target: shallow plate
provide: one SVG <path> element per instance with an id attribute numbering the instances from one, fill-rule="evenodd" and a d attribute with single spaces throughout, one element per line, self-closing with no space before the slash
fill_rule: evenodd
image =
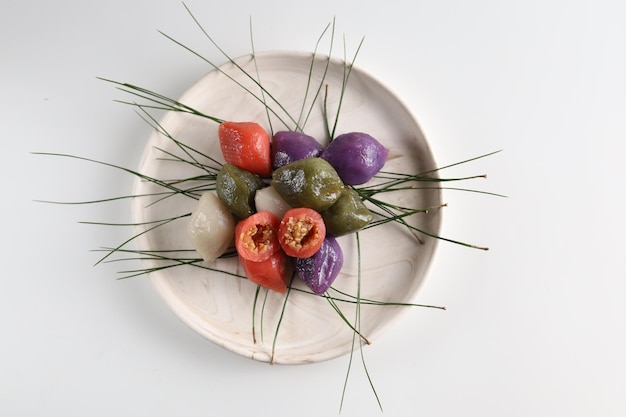
<path id="1" fill-rule="evenodd" d="M 317 362 L 349 353 L 352 347 L 353 331 L 325 298 L 301 291 L 291 291 L 285 304 L 285 295 L 262 290 L 255 305 L 256 285 L 235 275 L 243 273 L 235 258 L 209 263 L 177 266 L 153 271 L 150 275 L 156 289 L 169 306 L 185 323 L 210 340 L 234 352 L 257 360 L 293 364 Z M 331 126 L 336 117 L 344 76 L 344 61 L 331 59 L 326 73 L 327 57 L 317 56 L 309 77 L 313 54 L 307 53 L 262 53 L 239 58 L 206 75 L 184 94 L 180 101 L 206 114 L 230 121 L 255 121 L 274 131 L 294 128 L 297 122 L 308 134 L 325 143 L 324 95 L 327 90 L 326 106 Z M 436 246 L 436 239 L 421 235 L 417 238 L 405 227 L 395 222 L 360 231 L 360 258 L 355 234 L 339 238 L 345 257 L 345 264 L 333 287 L 348 295 L 330 292 L 336 298 L 351 301 L 357 296 L 360 269 L 360 295 L 362 299 L 406 303 L 413 302 L 425 276 Z M 336 134 L 354 131 L 368 132 L 391 150 L 384 171 L 416 174 L 432 170 L 436 165 L 426 140 L 409 110 L 383 85 L 361 70 L 353 68 L 340 108 Z M 191 248 L 185 229 L 188 218 L 184 217 L 149 231 L 153 221 L 176 217 L 191 212 L 197 201 L 182 194 L 173 197 L 149 196 L 136 199 L 133 209 L 134 221 L 145 224 L 139 227 L 138 249 L 163 253 L 169 256 L 198 257 L 194 252 L 175 252 Z M 145 151 L 138 171 L 165 182 L 200 175 L 204 172 L 189 164 L 176 161 L 173 155 L 188 160 L 187 150 L 162 134 L 154 132 Z M 222 161 L 217 134 L 218 124 L 202 117 L 174 112 L 165 115 L 159 124 L 170 136 L 205 155 Z M 375 340 L 387 326 L 403 314 L 407 307 L 371 305 L 360 307 L 360 331 L 370 342 Z M 410 208 L 425 208 L 439 205 L 441 198 L 439 190 L 418 189 L 386 194 L 380 197 Z M 439 209 L 406 218 L 413 225 L 432 234 L 438 234 L 441 221 Z M 162 185 L 138 180 L 135 185 L 136 195 L 148 195 L 168 191 Z M 356 304 L 337 300 L 337 306 L 351 323 L 355 320 Z M 168 263 L 147 260 L 148 267 L 158 268 Z M 296 277 L 293 288 L 306 290 Z M 200 158 L 203 163 L 212 164 L 207 158 Z M 257 82 L 265 88 L 263 94 Z"/>

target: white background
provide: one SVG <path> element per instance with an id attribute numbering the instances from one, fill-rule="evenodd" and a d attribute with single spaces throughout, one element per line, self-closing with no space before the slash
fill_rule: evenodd
<path id="1" fill-rule="evenodd" d="M 252 19 L 256 50 L 292 49 L 310 51 L 325 25 L 336 16 L 338 32 L 350 47 L 366 36 L 356 64 L 389 85 L 415 113 L 441 165 L 497 150 L 504 152 L 458 169 L 457 174 L 489 174 L 471 185 L 509 196 L 505 198 L 447 192 L 443 235 L 492 248 L 485 252 L 442 243 L 418 302 L 447 306 L 448 310 L 413 310 L 364 353 L 386 416 L 626 416 L 626 302 L 624 190 L 624 142 L 626 138 L 626 6 L 620 1 L 400 1 L 375 2 L 322 0 L 300 4 L 286 0 L 216 2 L 189 0 L 189 6 L 223 48 L 235 57 L 250 52 L 248 20 Z M 214 415 L 337 416 L 348 358 L 303 366 L 271 366 L 241 357 L 213 345 L 182 324 L 163 304 L 146 278 L 116 281 L 117 265 L 92 266 L 99 256 L 90 249 L 116 244 L 129 231 L 77 223 L 81 221 L 129 221 L 129 204 L 64 206 L 36 203 L 33 199 L 76 201 L 118 195 L 131 189 L 132 177 L 93 164 L 29 154 L 35 151 L 71 153 L 135 168 L 150 130 L 129 107 L 113 102 L 123 97 L 96 76 L 140 84 L 176 97 L 210 68 L 157 33 L 160 29 L 219 60 L 178 1 L 117 0 L 99 1 L 0 0 L 0 90 L 3 271 L 0 280 L 0 416 L 201 416 Z M 358 363 L 350 377 L 342 416 L 382 415 Z"/>

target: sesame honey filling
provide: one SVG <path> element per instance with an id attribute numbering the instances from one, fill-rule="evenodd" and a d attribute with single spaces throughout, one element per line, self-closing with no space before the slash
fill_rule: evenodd
<path id="1" fill-rule="evenodd" d="M 315 225 L 306 219 L 299 219 L 292 217 L 287 222 L 287 233 L 285 236 L 285 243 L 291 247 L 299 249 L 306 245 L 309 240 L 314 239 L 318 236 L 318 230 Z"/>
<path id="2" fill-rule="evenodd" d="M 267 224 L 258 224 L 246 231 L 246 237 L 244 245 L 246 249 L 256 253 L 260 253 L 268 250 L 271 242 L 274 235 L 274 231 L 271 225 Z"/>

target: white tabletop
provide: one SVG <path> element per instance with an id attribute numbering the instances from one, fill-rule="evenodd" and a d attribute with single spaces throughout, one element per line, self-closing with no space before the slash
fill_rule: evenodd
<path id="1" fill-rule="evenodd" d="M 256 50 L 311 50 L 324 27 L 335 17 L 339 55 L 344 34 L 349 49 L 366 37 L 356 64 L 388 85 L 412 109 L 442 166 L 499 149 L 504 151 L 466 166 L 469 174 L 489 174 L 475 185 L 508 198 L 445 191 L 444 236 L 490 247 L 487 252 L 442 242 L 418 302 L 446 306 L 448 310 L 413 309 L 364 352 L 368 370 L 386 416 L 623 416 L 626 412 L 626 364 L 624 235 L 624 153 L 626 102 L 626 5 L 617 1 L 482 1 L 396 2 L 319 1 L 299 4 L 282 0 L 259 2 L 235 0 L 224 4 L 196 1 L 186 3 L 224 50 L 236 57 L 250 52 L 250 21 Z M 181 3 L 143 0 L 80 1 L 4 0 L 0 2 L 0 105 L 4 157 L 1 166 L 4 190 L 2 247 L 4 266 L 0 296 L 0 416 L 133 416 L 214 415 L 337 416 L 348 363 L 348 356 L 312 365 L 272 366 L 236 355 L 209 342 L 182 323 L 163 303 L 146 277 L 117 281 L 118 264 L 93 265 L 100 255 L 90 250 L 119 243 L 128 233 L 120 228 L 78 224 L 82 221 L 129 221 L 131 204 L 51 205 L 33 200 L 80 201 L 121 194 L 132 186 L 133 177 L 92 163 L 30 154 L 34 152 L 60 152 L 136 167 L 151 129 L 127 106 L 113 101 L 122 97 L 99 77 L 140 84 L 176 97 L 211 68 L 158 33 L 162 31 L 218 60 L 224 60 L 194 25 Z M 358 358 L 352 367 L 341 416 L 381 414 Z"/>

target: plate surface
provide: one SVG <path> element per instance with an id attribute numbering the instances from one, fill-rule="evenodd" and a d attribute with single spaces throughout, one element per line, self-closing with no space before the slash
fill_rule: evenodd
<path id="1" fill-rule="evenodd" d="M 182 321 L 213 342 L 241 355 L 260 361 L 270 361 L 273 352 L 273 363 L 298 364 L 327 360 L 350 352 L 354 333 L 325 298 L 301 291 L 291 291 L 285 304 L 285 295 L 262 290 L 255 307 L 256 284 L 221 271 L 244 275 L 235 258 L 197 265 L 180 265 L 151 272 L 150 276 L 155 288 L 167 304 Z M 312 67 L 313 53 L 271 52 L 242 57 L 209 73 L 189 89 L 178 101 L 204 113 L 227 121 L 257 121 L 270 131 L 293 129 L 297 123 L 323 144 L 327 141 L 323 106 L 325 90 L 330 124 L 335 122 L 344 76 L 344 61 L 332 59 L 326 72 L 327 57 L 317 55 Z M 355 234 L 339 238 L 345 257 L 344 267 L 333 287 L 349 295 L 331 292 L 332 296 L 348 300 L 357 295 L 360 270 L 360 295 L 362 299 L 407 303 L 414 302 L 434 253 L 437 240 L 423 235 L 418 239 L 403 226 L 394 222 L 360 231 L 360 258 Z M 410 111 L 382 84 L 355 66 L 351 72 L 340 108 L 336 134 L 357 131 L 369 133 L 391 150 L 384 171 L 414 174 L 435 170 L 436 164 L 425 138 Z M 153 196 L 136 198 L 133 208 L 134 222 L 146 224 L 138 228 L 137 249 L 149 251 L 177 251 L 191 248 L 185 228 L 188 217 L 183 217 L 149 231 L 153 221 L 175 217 L 192 212 L 197 200 L 181 195 L 165 198 Z M 204 173 L 190 164 L 174 161 L 173 154 L 189 160 L 186 149 L 156 131 L 149 140 L 138 171 L 159 180 L 172 181 Z M 205 118 L 177 112 L 166 113 L 160 123 L 162 128 L 178 141 L 219 161 L 223 161 L 217 136 L 217 124 Z M 370 342 L 410 307 L 366 305 L 360 306 L 360 331 Z M 441 204 L 441 191 L 417 188 L 413 190 L 384 194 L 380 198 L 406 207 L 425 208 Z M 439 234 L 442 213 L 436 209 L 406 218 L 409 223 L 432 234 Z M 135 184 L 135 195 L 148 195 L 167 191 L 163 186 L 139 180 Z M 348 321 L 354 322 L 356 311 L 355 303 L 336 301 Z M 148 267 L 160 267 L 168 263 L 153 260 L 146 261 Z M 181 257 L 199 257 L 193 252 L 180 252 Z M 306 289 L 296 277 L 293 288 Z M 212 164 L 207 158 L 199 158 L 203 163 Z"/>

